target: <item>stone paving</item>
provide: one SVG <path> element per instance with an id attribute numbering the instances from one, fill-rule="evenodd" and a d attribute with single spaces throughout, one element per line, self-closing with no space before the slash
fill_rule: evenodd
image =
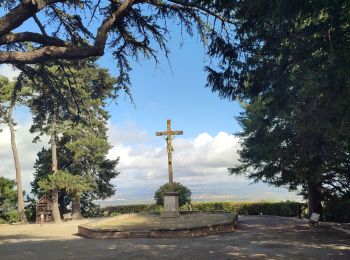
<path id="1" fill-rule="evenodd" d="M 116 240 L 111 239 L 101 240 L 84 238 L 76 236 L 77 226 L 88 222 L 89 220 L 76 221 L 60 224 L 34 225 L 20 226 L 0 225 L 0 260 L 13 259 L 134 259 L 213 259 L 217 260 L 224 259 L 350 259 L 350 234 L 327 227 L 312 228 L 306 223 L 297 219 L 267 216 L 239 216 L 240 223 L 236 232 L 225 234 L 193 238 L 140 239 L 136 238 Z"/>

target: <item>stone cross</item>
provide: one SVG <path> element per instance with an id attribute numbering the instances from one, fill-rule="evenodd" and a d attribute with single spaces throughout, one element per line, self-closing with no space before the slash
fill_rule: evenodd
<path id="1" fill-rule="evenodd" d="M 167 131 L 157 132 L 156 131 L 156 136 L 165 136 L 165 139 L 167 143 L 168 162 L 169 180 L 169 192 L 173 192 L 174 190 L 173 181 L 173 177 L 172 158 L 172 153 L 174 150 L 172 145 L 172 141 L 176 135 L 182 135 L 183 133 L 183 131 L 172 131 L 171 128 L 171 121 L 169 118 L 167 121 Z"/>

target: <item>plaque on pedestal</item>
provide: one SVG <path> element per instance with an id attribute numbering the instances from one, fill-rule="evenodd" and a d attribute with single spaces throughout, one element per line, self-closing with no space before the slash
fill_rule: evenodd
<path id="1" fill-rule="evenodd" d="M 168 218 L 180 217 L 179 216 L 179 210 L 178 195 L 180 195 L 176 192 L 165 192 L 164 195 L 163 202 L 164 200 L 164 210 L 165 211 L 161 212 L 161 217 Z"/>

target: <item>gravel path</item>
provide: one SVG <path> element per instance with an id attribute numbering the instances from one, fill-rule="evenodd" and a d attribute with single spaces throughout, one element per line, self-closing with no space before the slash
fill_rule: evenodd
<path id="1" fill-rule="evenodd" d="M 90 220 L 74 221 L 62 224 L 32 225 L 20 226 L 0 225 L 0 259 L 29 259 L 33 260 L 40 259 L 188 259 L 192 260 L 199 259 L 252 259 L 350 259 L 350 235 L 343 232 L 320 226 L 319 228 L 310 228 L 307 223 L 293 218 L 288 218 L 265 216 L 239 216 L 240 223 L 236 232 L 232 233 L 198 238 L 146 239 L 101 240 L 81 238 L 75 235 L 77 231 L 77 225 L 86 223 Z"/>

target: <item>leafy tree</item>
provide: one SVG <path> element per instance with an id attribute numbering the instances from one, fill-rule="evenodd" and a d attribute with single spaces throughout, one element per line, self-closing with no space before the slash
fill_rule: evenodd
<path id="1" fill-rule="evenodd" d="M 15 222 L 19 220 L 19 216 L 18 212 L 16 215 L 17 199 L 17 193 L 15 189 L 16 183 L 14 180 L 11 180 L 4 177 L 0 177 L 0 223 L 2 219 L 6 221 L 7 222 Z"/>
<path id="2" fill-rule="evenodd" d="M 180 193 L 179 194 L 179 205 L 180 207 L 188 203 L 191 203 L 191 192 L 188 188 L 183 185 L 179 183 L 174 182 L 174 192 Z M 163 185 L 155 192 L 154 198 L 156 202 L 157 205 L 159 205 L 163 206 L 163 203 L 164 193 L 168 192 L 169 184 L 167 183 Z"/>
<path id="3" fill-rule="evenodd" d="M 25 212 L 24 205 L 23 193 L 21 173 L 20 162 L 16 144 L 15 125 L 12 114 L 17 102 L 18 103 L 25 103 L 25 96 L 30 93 L 25 92 L 29 90 L 25 89 L 19 89 L 15 82 L 10 82 L 8 78 L 1 76 L 0 79 L 0 123 L 2 122 L 7 124 L 10 130 L 11 140 L 11 146 L 13 154 L 14 162 L 15 166 L 16 178 L 18 205 L 18 209 L 21 221 L 24 225 L 28 223 Z"/>
<path id="4" fill-rule="evenodd" d="M 230 172 L 236 174 L 245 174 L 255 181 L 261 180 L 279 186 L 286 186 L 292 190 L 298 189 L 307 195 L 309 203 L 309 212 L 321 212 L 321 202 L 326 196 L 348 190 L 349 184 L 349 114 L 350 108 L 348 103 L 349 95 L 349 45 L 350 41 L 349 4 L 347 0 L 327 1 L 313 1 L 309 0 L 291 1 L 273 1 L 267 0 L 254 2 L 248 1 L 232 1 L 237 34 L 234 43 L 229 45 L 219 36 L 215 37 L 209 50 L 209 55 L 218 57 L 217 68 L 207 68 L 209 75 L 208 79 L 209 85 L 223 97 L 232 99 L 240 98 L 246 111 L 238 118 L 243 127 L 242 138 L 241 164 L 232 168 Z"/>

